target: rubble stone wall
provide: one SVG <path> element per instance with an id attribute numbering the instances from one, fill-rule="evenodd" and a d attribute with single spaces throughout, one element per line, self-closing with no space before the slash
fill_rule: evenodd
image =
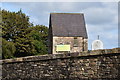
<path id="1" fill-rule="evenodd" d="M 119 48 L 115 48 L 113 49 L 96 50 L 92 51 L 86 51 L 78 53 L 74 53 L 56 54 L 51 54 L 39 56 L 32 56 L 19 58 L 2 60 L 2 80 L 119 80 L 120 78 L 120 57 Z"/>

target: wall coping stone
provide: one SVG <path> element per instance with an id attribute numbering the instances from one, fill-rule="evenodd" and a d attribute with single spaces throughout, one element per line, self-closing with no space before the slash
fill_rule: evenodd
<path id="1" fill-rule="evenodd" d="M 117 54 L 119 53 L 120 55 L 120 48 L 115 48 L 111 49 L 105 49 L 97 50 L 87 51 L 76 53 L 78 52 L 74 53 L 65 53 L 51 54 L 42 55 L 36 56 L 31 56 L 16 58 L 12 59 L 8 59 L 0 60 L 0 62 L 5 63 L 9 63 L 22 62 L 32 61 L 36 61 L 40 60 L 38 61 L 47 60 L 58 59 L 62 59 L 76 57 L 85 57 L 94 56 L 101 55 L 114 54 L 118 53 Z"/>

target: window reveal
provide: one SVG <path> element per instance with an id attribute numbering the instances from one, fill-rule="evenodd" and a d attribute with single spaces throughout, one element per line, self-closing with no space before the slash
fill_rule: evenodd
<path id="1" fill-rule="evenodd" d="M 72 46 L 77 47 L 78 47 L 78 38 L 76 37 L 74 37 L 74 45 Z"/>

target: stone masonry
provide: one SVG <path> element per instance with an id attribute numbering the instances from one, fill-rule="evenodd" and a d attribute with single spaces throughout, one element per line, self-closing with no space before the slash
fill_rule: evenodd
<path id="1" fill-rule="evenodd" d="M 2 60 L 2 80 L 119 80 L 120 78 L 120 57 L 119 48 L 116 48 L 112 49 L 108 49 L 100 50 L 88 51 L 76 53 L 55 54 L 51 54 L 39 56 L 32 56 L 19 58 Z"/>
<path id="2" fill-rule="evenodd" d="M 75 37 L 77 38 L 77 42 L 78 46 L 77 47 L 75 46 L 74 48 L 74 37 L 53 37 L 53 52 L 51 52 L 55 54 L 56 53 L 57 55 L 56 48 L 55 46 L 60 44 L 65 45 L 67 44 L 70 45 L 70 53 L 76 52 L 87 51 L 88 46 L 87 39 L 85 39 L 82 37 Z M 62 53 L 61 51 L 60 53 Z M 58 53 L 59 53 L 59 52 L 58 51 Z"/>

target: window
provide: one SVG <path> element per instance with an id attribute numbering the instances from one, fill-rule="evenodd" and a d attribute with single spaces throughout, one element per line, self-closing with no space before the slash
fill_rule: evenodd
<path id="1" fill-rule="evenodd" d="M 77 47 L 78 47 L 78 38 L 76 37 L 74 37 L 74 45 L 72 46 Z"/>

